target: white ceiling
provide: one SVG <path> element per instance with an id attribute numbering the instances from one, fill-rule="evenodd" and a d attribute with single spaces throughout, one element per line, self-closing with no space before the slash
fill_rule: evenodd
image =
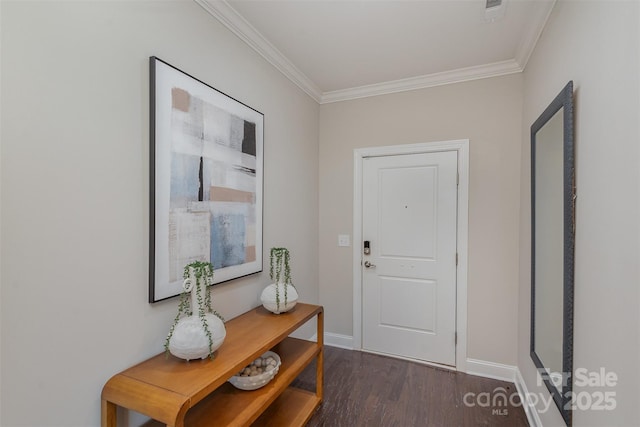
<path id="1" fill-rule="evenodd" d="M 502 16 L 491 21 L 485 14 L 485 0 L 201 0 L 196 1 L 262 55 L 318 102 L 325 103 L 506 74 L 522 71 L 556 0 L 503 0 L 502 7 L 490 11 Z"/>

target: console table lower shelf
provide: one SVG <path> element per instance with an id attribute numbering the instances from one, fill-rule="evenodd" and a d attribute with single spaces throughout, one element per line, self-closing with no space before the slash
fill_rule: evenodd
<path id="1" fill-rule="evenodd" d="M 288 337 L 272 350 L 280 355 L 282 362 L 278 374 L 264 387 L 251 391 L 239 390 L 228 382 L 221 386 L 188 411 L 185 420 L 185 427 L 211 425 L 211 421 L 215 420 L 216 425 L 224 426 L 231 425 L 250 425 L 255 416 L 268 409 L 263 415 L 270 422 L 256 425 L 281 425 L 285 426 L 294 425 L 303 425 L 308 420 L 306 416 L 311 414 L 321 400 L 314 394 L 288 385 L 292 382 L 318 353 L 315 343 Z M 282 416 L 286 422 L 277 424 L 272 416 Z M 301 418 L 305 418 L 299 423 L 290 423 L 291 418 Z"/>
<path id="2" fill-rule="evenodd" d="M 323 307 L 299 303 L 292 312 L 279 315 L 270 314 L 260 306 L 227 323 L 227 339 L 212 361 L 208 359 L 186 362 L 160 354 L 113 377 L 103 388 L 102 426 L 116 426 L 115 407 L 120 406 L 138 411 L 153 418 L 146 426 L 166 425 L 179 427 L 222 426 L 304 426 L 322 400 L 323 362 L 322 340 L 323 332 Z M 270 348 L 277 353 L 282 361 L 278 374 L 264 387 L 251 391 L 239 390 L 226 381 L 252 360 Z M 316 360 L 316 393 L 293 387 L 289 384 L 314 360 Z M 317 316 L 318 343 L 289 337 L 289 334 L 314 316 Z M 230 359 L 235 354 L 238 358 Z"/>

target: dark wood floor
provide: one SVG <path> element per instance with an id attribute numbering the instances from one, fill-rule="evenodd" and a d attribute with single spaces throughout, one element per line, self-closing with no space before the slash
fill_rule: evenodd
<path id="1" fill-rule="evenodd" d="M 507 401 L 516 391 L 514 384 L 455 372 L 397 359 L 361 352 L 325 346 L 324 364 L 324 401 L 308 423 L 308 427 L 321 426 L 333 427 L 376 426 L 403 427 L 507 426 L 511 427 L 528 426 L 525 414 L 518 398 L 514 396 L 511 400 L 517 406 L 502 402 L 499 398 L 504 395 Z M 293 385 L 311 391 L 315 391 L 315 362 L 299 376 Z M 496 406 L 490 405 L 495 398 Z"/>

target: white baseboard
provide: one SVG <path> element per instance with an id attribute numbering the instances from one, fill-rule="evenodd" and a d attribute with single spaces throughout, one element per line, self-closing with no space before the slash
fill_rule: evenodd
<path id="1" fill-rule="evenodd" d="M 526 385 L 518 367 L 473 359 L 467 359 L 468 374 L 506 381 L 513 382 L 515 386 L 521 401 L 530 427 L 543 427 L 538 413 L 535 407 L 527 397 L 529 393 Z"/>
<path id="2" fill-rule="evenodd" d="M 339 334 L 331 333 L 324 333 L 324 344 L 329 346 L 341 348 L 351 350 L 353 350 L 353 337 Z M 308 340 L 312 341 L 317 342 L 317 332 Z"/>
<path id="3" fill-rule="evenodd" d="M 324 344 L 329 346 L 341 348 L 346 349 L 353 350 L 353 337 L 340 334 L 330 333 L 324 333 Z"/>
<path id="4" fill-rule="evenodd" d="M 518 368 L 516 366 L 516 371 L 515 384 L 521 401 L 530 427 L 542 427 L 542 423 L 539 417 L 539 415 L 535 407 L 527 397 L 529 394 L 526 384 Z"/>
<path id="5" fill-rule="evenodd" d="M 515 382 L 517 367 L 514 366 L 468 358 L 467 361 L 467 374 L 511 382 Z"/>
<path id="6" fill-rule="evenodd" d="M 515 382 L 516 377 L 517 367 L 508 365 L 474 359 L 467 359 L 466 373 L 473 375 L 511 382 Z M 325 332 L 324 337 L 324 344 L 329 346 L 352 350 L 354 349 L 353 344 L 353 337 L 340 334 Z M 312 341 L 317 341 L 317 335 L 315 334 L 309 339 Z"/>

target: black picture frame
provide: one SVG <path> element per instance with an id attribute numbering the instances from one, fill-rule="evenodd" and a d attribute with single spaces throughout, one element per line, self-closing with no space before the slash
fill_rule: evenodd
<path id="1" fill-rule="evenodd" d="M 184 267 L 194 261 L 210 261 L 215 268 L 213 285 L 262 271 L 263 247 L 262 239 L 264 114 L 244 104 L 162 60 L 152 55 L 149 59 L 150 81 L 150 185 L 149 302 L 153 303 L 181 294 Z"/>

